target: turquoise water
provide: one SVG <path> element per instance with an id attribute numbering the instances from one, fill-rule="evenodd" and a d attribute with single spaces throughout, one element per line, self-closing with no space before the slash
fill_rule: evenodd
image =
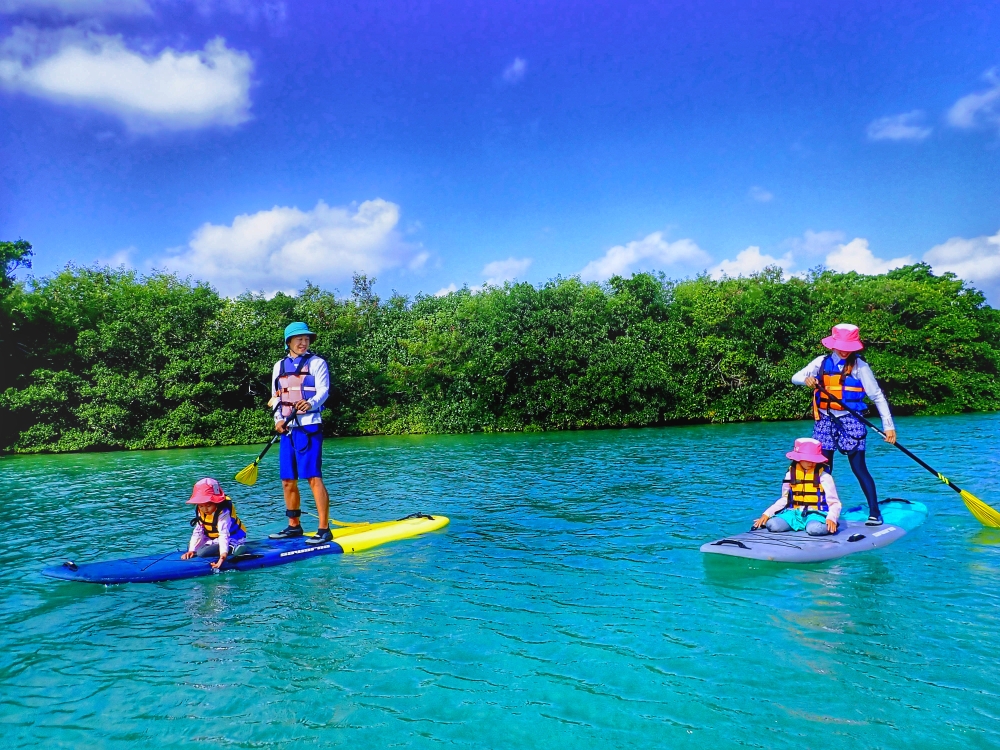
<path id="1" fill-rule="evenodd" d="M 54 560 L 90 561 L 182 546 L 189 532 L 187 493 L 200 475 L 228 478 L 252 458 L 255 448 L 5 458 L 0 463 L 4 542 L 0 559 L 0 745 L 7 747 L 383 747 L 692 748 L 742 746 L 772 748 L 1000 747 L 1000 694 L 995 644 L 1000 636 L 1000 534 L 983 530 L 952 492 L 884 444 L 870 447 L 870 461 L 882 494 L 920 500 L 931 508 L 928 523 L 888 549 L 817 566 L 795 567 L 702 556 L 700 543 L 746 527 L 774 495 L 786 465 L 783 453 L 808 422 L 533 435 L 419 437 L 328 441 L 324 459 L 337 519 L 382 520 L 422 511 L 448 515 L 453 523 L 441 532 L 353 556 L 325 557 L 261 571 L 160 584 L 107 587 L 47 580 L 37 570 Z M 932 464 L 987 501 L 999 505 L 1000 414 L 900 420 L 900 438 Z M 226 483 L 254 537 L 283 526 L 275 456 L 268 456 L 255 488 Z M 844 463 L 836 474 L 849 506 L 862 498 Z"/>

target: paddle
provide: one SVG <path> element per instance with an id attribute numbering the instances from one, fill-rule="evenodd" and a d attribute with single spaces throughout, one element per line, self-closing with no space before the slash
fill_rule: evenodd
<path id="1" fill-rule="evenodd" d="M 255 460 L 249 465 L 237 473 L 234 478 L 236 481 L 248 486 L 254 485 L 258 478 L 258 465 L 273 444 L 279 440 L 282 433 L 277 433 L 267 444 Z M 360 522 L 356 523 L 346 522 L 342 522 L 332 518 L 328 521 L 334 525 L 342 527 L 352 527 L 369 525 L 369 522 Z M 283 423 L 283 428 L 287 429 L 288 426 L 294 419 L 297 413 L 293 412 Z M 318 515 L 305 510 L 304 512 L 318 518 Z"/>
<path id="2" fill-rule="evenodd" d="M 921 459 L 897 441 L 893 445 L 952 489 L 959 493 L 965 504 L 974 517 L 987 527 L 1000 528 L 1000 513 L 979 499 L 971 493 L 961 488 Z M 853 416 L 884 437 L 885 433 L 881 429 L 858 413 L 850 408 L 840 399 L 830 393 L 821 386 L 816 389 L 823 393 L 832 401 L 837 403 Z"/>
<path id="3" fill-rule="evenodd" d="M 258 465 L 268 451 L 280 438 L 282 433 L 277 433 L 271 439 L 253 462 L 249 465 L 237 473 L 234 478 L 239 483 L 250 486 L 254 485 L 258 478 Z M 288 425 L 295 419 L 298 413 L 294 411 L 285 420 L 282 425 L 283 429 L 287 429 Z"/>

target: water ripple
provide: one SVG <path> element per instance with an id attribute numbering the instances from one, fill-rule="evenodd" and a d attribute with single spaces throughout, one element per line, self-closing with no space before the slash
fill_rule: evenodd
<path id="1" fill-rule="evenodd" d="M 797 423 L 534 435 L 413 437 L 330 441 L 326 456 L 335 517 L 346 520 L 395 518 L 417 510 L 449 514 L 453 524 L 442 532 L 355 556 L 320 558 L 258 572 L 142 586 L 99 587 L 49 581 L 37 574 L 50 561 L 104 559 L 183 545 L 190 510 L 183 502 L 194 478 L 232 475 L 255 452 L 249 448 L 0 458 L 0 517 L 8 541 L 0 551 L 0 739 L 5 747 L 223 746 L 244 748 L 493 746 L 650 748 L 860 746 L 1000 747 L 993 637 L 1000 624 L 1000 533 L 981 529 L 954 495 L 888 447 L 872 445 L 870 462 L 883 494 L 925 501 L 933 511 L 929 523 L 889 549 L 816 566 L 796 567 L 701 556 L 700 543 L 746 525 L 775 494 L 787 445 L 809 425 Z M 1000 461 L 1000 417 L 974 416 L 900 420 L 900 432 L 911 449 L 988 501 Z M 226 483 L 254 536 L 281 526 L 281 492 L 271 464 L 253 489 Z M 964 458 L 973 447 L 991 452 L 977 473 Z M 855 483 L 840 482 L 848 504 L 862 502 Z"/>

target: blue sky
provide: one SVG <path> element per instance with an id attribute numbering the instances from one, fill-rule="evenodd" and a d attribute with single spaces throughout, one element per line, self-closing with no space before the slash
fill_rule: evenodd
<path id="1" fill-rule="evenodd" d="M 376 275 L 379 290 L 412 294 L 514 279 L 539 282 L 560 274 L 602 280 L 613 274 L 657 268 L 676 278 L 704 271 L 737 276 L 776 262 L 792 274 L 818 265 L 872 273 L 918 259 L 968 278 L 1000 305 L 1000 6 L 994 3 L 869 2 L 378 2 L 358 3 L 120 0 L 0 0 L 0 237 L 33 242 L 36 273 L 49 273 L 71 262 L 164 268 L 210 281 L 223 292 L 295 290 L 307 279 L 346 293 L 354 270 Z"/>

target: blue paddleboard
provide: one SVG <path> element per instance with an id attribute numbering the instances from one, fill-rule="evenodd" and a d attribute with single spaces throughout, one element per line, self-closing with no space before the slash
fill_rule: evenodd
<path id="1" fill-rule="evenodd" d="M 43 569 L 42 574 L 51 578 L 101 584 L 142 583 L 157 582 L 200 577 L 231 570 L 245 571 L 275 566 L 324 555 L 360 552 L 379 545 L 440 529 L 449 523 L 448 517 L 414 514 L 406 518 L 393 521 L 369 524 L 360 524 L 333 530 L 334 540 L 316 545 L 307 543 L 307 537 L 280 540 L 266 539 L 245 543 L 240 549 L 240 554 L 228 557 L 218 572 L 210 566 L 217 558 L 194 558 L 182 561 L 182 550 L 111 561 L 77 564 L 70 561 Z"/>

